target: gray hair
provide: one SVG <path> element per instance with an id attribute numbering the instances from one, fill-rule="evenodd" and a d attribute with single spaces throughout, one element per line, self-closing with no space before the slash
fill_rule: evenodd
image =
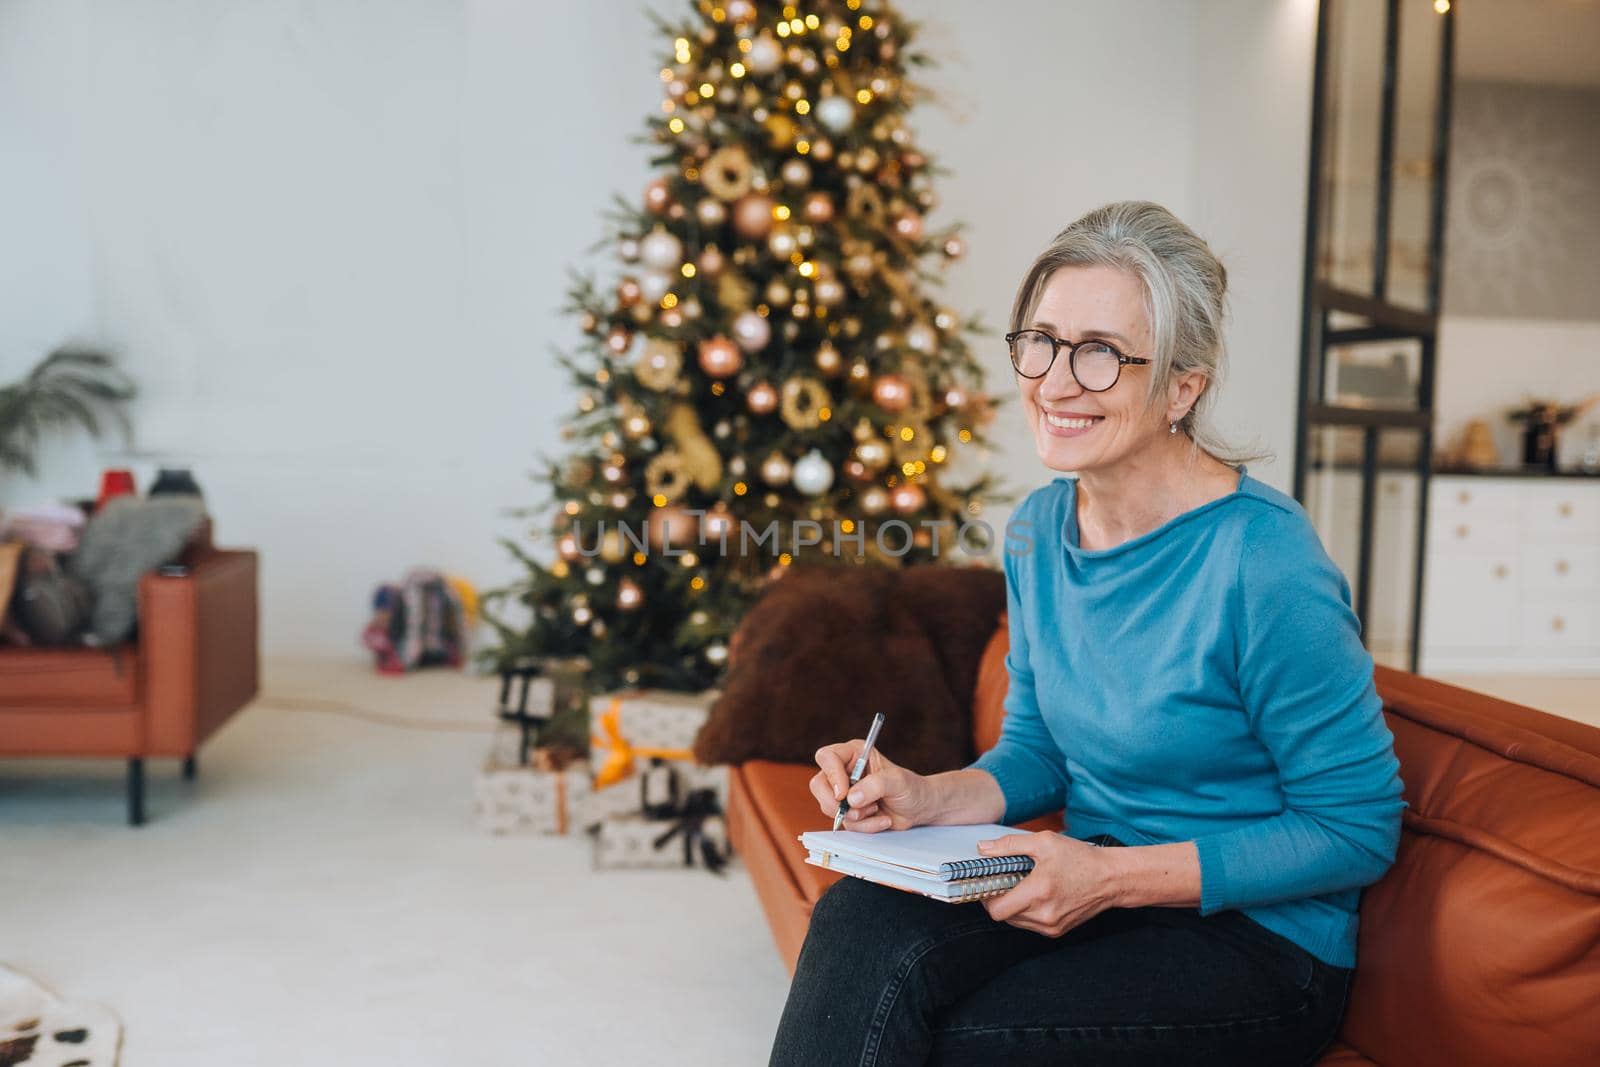
<path id="1" fill-rule="evenodd" d="M 1120 201 L 1097 208 L 1063 229 L 1033 262 L 1018 289 L 1011 314 L 1011 331 L 1026 328 L 1036 309 L 1047 281 L 1059 268 L 1071 266 L 1107 266 L 1127 272 L 1140 281 L 1153 341 L 1152 366 L 1147 403 L 1158 407 L 1175 377 L 1194 370 L 1208 379 L 1200 397 L 1178 425 L 1198 449 L 1233 465 L 1269 457 L 1260 447 L 1239 448 L 1226 441 L 1215 428 L 1211 414 L 1227 365 L 1222 326 L 1226 311 L 1226 269 L 1205 242 L 1166 208 L 1148 201 Z"/>

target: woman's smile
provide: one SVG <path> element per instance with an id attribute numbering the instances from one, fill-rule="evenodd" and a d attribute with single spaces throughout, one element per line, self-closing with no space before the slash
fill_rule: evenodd
<path id="1" fill-rule="evenodd" d="M 1056 437 L 1077 437 L 1089 432 L 1097 425 L 1104 420 L 1104 416 L 1073 412 L 1053 412 L 1041 409 L 1044 418 L 1043 423 L 1046 432 Z"/>

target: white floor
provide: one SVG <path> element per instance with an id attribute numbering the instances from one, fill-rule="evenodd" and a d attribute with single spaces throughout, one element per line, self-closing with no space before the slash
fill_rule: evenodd
<path id="1" fill-rule="evenodd" d="M 134 831 L 123 824 L 120 764 L 0 761 L 0 959 L 71 999 L 106 1002 L 125 1020 L 124 1067 L 469 1064 L 763 1064 L 789 984 L 745 870 L 737 866 L 723 879 L 701 871 L 591 871 L 588 837 L 487 837 L 472 824 L 471 782 L 485 749 L 495 683 L 445 671 L 382 679 L 355 664 L 272 663 L 263 695 L 203 750 L 198 783 L 182 783 L 174 763 L 155 765 L 149 774 L 150 824 Z M 433 728 L 358 718 L 362 708 L 429 722 Z"/>

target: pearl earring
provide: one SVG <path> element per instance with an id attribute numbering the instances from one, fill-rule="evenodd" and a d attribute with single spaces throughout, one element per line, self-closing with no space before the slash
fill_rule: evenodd
<path id="1" fill-rule="evenodd" d="M 1169 424 L 1169 434 L 1176 434 L 1178 426 L 1177 422 L 1175 421 Z"/>

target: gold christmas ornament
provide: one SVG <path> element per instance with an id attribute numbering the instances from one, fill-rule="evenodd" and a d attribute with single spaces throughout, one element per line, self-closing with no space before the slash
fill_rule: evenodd
<path id="1" fill-rule="evenodd" d="M 851 215 L 873 226 L 881 225 L 885 219 L 886 210 L 882 195 L 876 186 L 864 183 L 852 188 L 847 198 L 847 209 Z"/>
<path id="2" fill-rule="evenodd" d="M 579 558 L 581 554 L 577 539 L 572 533 L 562 534 L 557 543 L 557 552 L 562 559 L 570 562 Z"/>
<path id="3" fill-rule="evenodd" d="M 606 562 L 611 563 L 620 562 L 624 557 L 625 551 L 621 534 L 616 528 L 606 530 L 602 538 L 600 548 L 600 558 Z"/>
<path id="4" fill-rule="evenodd" d="M 806 187 L 810 183 L 812 175 L 810 166 L 802 159 L 792 157 L 784 162 L 780 169 L 780 177 L 787 186 L 797 189 Z"/>
<path id="5" fill-rule="evenodd" d="M 744 358 L 739 346 L 725 336 L 718 335 L 701 342 L 698 351 L 698 361 L 701 368 L 708 376 L 719 379 L 729 377 L 737 373 L 743 366 Z"/>
<path id="6" fill-rule="evenodd" d="M 733 204 L 735 230 L 742 236 L 752 240 L 764 238 L 772 229 L 775 220 L 772 213 L 773 205 L 771 198 L 763 194 L 753 193 L 742 197 Z"/>
<path id="7" fill-rule="evenodd" d="M 780 307 L 788 305 L 793 298 L 793 293 L 781 278 L 774 278 L 769 283 L 765 291 L 766 300 L 771 305 Z"/>
<path id="8" fill-rule="evenodd" d="M 730 311 L 749 308 L 753 302 L 755 293 L 754 285 L 743 273 L 730 271 L 719 275 L 717 282 L 718 301 L 724 309 Z"/>
<path id="9" fill-rule="evenodd" d="M 843 468 L 846 476 L 856 481 L 867 481 L 873 476 L 873 472 L 858 458 L 852 457 L 846 460 Z"/>
<path id="10" fill-rule="evenodd" d="M 631 277 L 624 277 L 618 282 L 617 295 L 618 304 L 624 308 L 630 308 L 638 302 L 641 296 L 641 290 L 638 281 Z"/>
<path id="11" fill-rule="evenodd" d="M 821 382 L 811 378 L 797 377 L 788 380 L 783 384 L 780 411 L 783 422 L 795 429 L 813 429 L 823 422 L 821 412 L 832 402 L 827 388 Z"/>
<path id="12" fill-rule="evenodd" d="M 725 503 L 718 501 L 702 518 L 702 537 L 705 541 L 720 543 L 733 533 L 735 525 L 735 518 L 729 511 Z"/>
<path id="13" fill-rule="evenodd" d="M 823 373 L 831 377 L 839 374 L 843 367 L 843 359 L 837 348 L 831 342 L 825 341 L 819 347 L 815 356 L 815 362 L 818 369 Z M 818 288 L 818 298 L 821 302 L 820 282 Z"/>
<path id="14" fill-rule="evenodd" d="M 631 440 L 637 440 L 649 434 L 651 427 L 650 420 L 642 409 L 635 407 L 624 414 L 622 421 L 624 435 Z"/>
<path id="15" fill-rule="evenodd" d="M 632 579 L 624 577 L 619 581 L 617 592 L 617 607 L 623 611 L 631 611 L 636 610 L 644 604 L 644 592 L 641 586 Z"/>
<path id="16" fill-rule="evenodd" d="M 750 159 L 744 148 L 738 145 L 729 145 L 717 150 L 705 162 L 701 169 L 701 183 L 711 195 L 724 202 L 733 202 L 751 191 L 753 167 Z"/>
<path id="17" fill-rule="evenodd" d="M 878 377 L 873 384 L 872 395 L 874 403 L 881 408 L 892 413 L 902 412 L 910 405 L 912 396 L 910 383 L 902 376 L 894 374 L 886 374 Z"/>
<path id="18" fill-rule="evenodd" d="M 968 403 L 968 395 L 965 389 L 958 386 L 952 386 L 945 391 L 944 402 L 947 408 L 953 411 L 959 411 Z"/>
<path id="19" fill-rule="evenodd" d="M 615 326 L 608 332 L 606 344 L 612 352 L 619 354 L 624 353 L 631 343 L 631 335 L 628 330 L 620 326 Z"/>
<path id="20" fill-rule="evenodd" d="M 860 503 L 863 511 L 869 515 L 878 515 L 883 513 L 890 507 L 890 498 L 888 493 L 882 486 L 871 486 L 862 492 L 860 496 Z"/>
<path id="21" fill-rule="evenodd" d="M 896 464 L 902 466 L 907 463 L 917 463 L 923 461 L 933 443 L 933 438 L 925 423 L 918 419 L 909 419 L 900 427 L 898 432 L 890 443 Z"/>
<path id="22" fill-rule="evenodd" d="M 702 251 L 698 261 L 698 268 L 700 272 L 708 276 L 717 275 L 725 265 L 725 258 L 716 245 L 708 245 Z"/>
<path id="23" fill-rule="evenodd" d="M 682 371 L 682 348 L 679 343 L 660 338 L 652 338 L 646 342 L 635 368 L 635 376 L 645 387 L 658 392 L 670 389 Z"/>
<path id="24" fill-rule="evenodd" d="M 959 237 L 952 236 L 946 239 L 943 245 L 944 255 L 951 260 L 959 259 L 965 253 L 965 242 Z"/>
<path id="25" fill-rule="evenodd" d="M 830 307 L 834 306 L 842 302 L 845 297 L 846 293 L 844 284 L 836 278 L 828 276 L 818 279 L 815 288 L 815 295 L 818 303 Z"/>
<path id="26" fill-rule="evenodd" d="M 825 138 L 817 138 L 811 144 L 810 156 L 820 162 L 827 162 L 835 156 L 834 147 L 831 141 Z"/>
<path id="27" fill-rule="evenodd" d="M 646 465 L 644 473 L 646 492 L 652 498 L 659 496 L 671 502 L 681 499 L 690 482 L 690 477 L 682 456 L 675 451 L 668 449 L 653 457 Z"/>
<path id="28" fill-rule="evenodd" d="M 769 145 L 773 150 L 785 151 L 794 143 L 796 130 L 795 122 L 784 111 L 769 115 L 763 124 L 767 132 Z"/>
<path id="29" fill-rule="evenodd" d="M 789 460 L 780 453 L 774 451 L 764 459 L 760 468 L 760 474 L 763 481 L 772 486 L 782 486 L 788 483 L 792 474 L 792 466 Z"/>
<path id="30" fill-rule="evenodd" d="M 722 480 L 722 458 L 714 444 L 704 433 L 694 407 L 686 403 L 677 403 L 669 410 L 664 427 L 665 434 L 672 443 L 672 448 L 681 458 L 683 466 L 696 488 L 703 492 L 713 492 Z"/>
<path id="31" fill-rule="evenodd" d="M 857 443 L 855 450 L 855 458 L 863 464 L 868 471 L 875 472 L 883 470 L 891 460 L 891 450 L 889 444 L 883 440 L 874 438 Z"/>

